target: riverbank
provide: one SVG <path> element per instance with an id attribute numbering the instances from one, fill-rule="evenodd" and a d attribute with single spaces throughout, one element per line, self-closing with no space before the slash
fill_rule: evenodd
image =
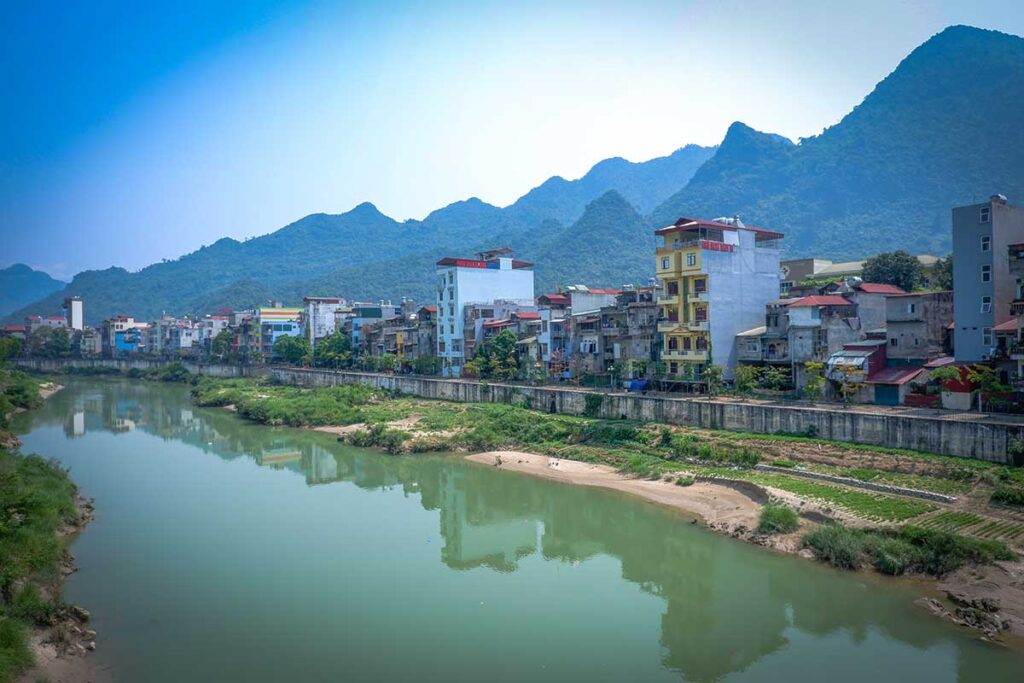
<path id="1" fill-rule="evenodd" d="M 53 462 L 36 455 L 24 455 L 18 452 L 19 440 L 7 431 L 11 414 L 35 408 L 64 387 L 52 382 L 41 382 L 3 366 L 0 370 L 0 385 L 3 409 L 0 413 L 0 431 L 2 435 L 0 451 L 0 556 L 4 560 L 0 570 L 0 681 L 104 681 L 84 655 L 95 647 L 95 632 L 88 627 L 88 611 L 65 603 L 61 597 L 64 579 L 76 570 L 74 559 L 66 550 L 74 538 L 93 518 L 93 503 L 81 496 L 65 470 Z"/>

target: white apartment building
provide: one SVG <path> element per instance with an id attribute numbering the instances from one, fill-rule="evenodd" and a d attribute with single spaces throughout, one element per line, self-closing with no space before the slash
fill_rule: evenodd
<path id="1" fill-rule="evenodd" d="M 473 304 L 486 304 L 501 301 L 532 307 L 534 296 L 534 275 L 531 263 L 512 259 L 510 250 L 502 249 L 479 254 L 477 259 L 444 258 L 437 262 L 437 355 L 441 359 L 443 376 L 460 377 L 466 357 L 465 306 Z"/>

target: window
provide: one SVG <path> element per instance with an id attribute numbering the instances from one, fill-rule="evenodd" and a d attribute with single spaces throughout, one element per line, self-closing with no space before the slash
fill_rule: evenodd
<path id="1" fill-rule="evenodd" d="M 678 340 L 674 337 L 670 337 L 668 343 L 668 348 L 670 351 L 674 351 L 678 349 Z"/>
<path id="2" fill-rule="evenodd" d="M 993 347 L 993 337 L 992 328 L 982 328 L 982 345 L 985 347 Z"/>
<path id="3" fill-rule="evenodd" d="M 450 334 L 455 335 L 454 324 L 452 324 L 448 327 L 450 327 Z"/>
<path id="4" fill-rule="evenodd" d="M 991 265 L 981 265 L 981 281 L 984 283 L 991 282 Z"/>
<path id="5" fill-rule="evenodd" d="M 687 351 L 691 349 L 691 340 L 688 336 L 683 339 L 683 349 Z"/>
<path id="6" fill-rule="evenodd" d="M 694 293 L 702 293 L 706 291 L 706 280 L 702 278 L 700 279 L 694 279 Z"/>
<path id="7" fill-rule="evenodd" d="M 992 310 L 992 296 L 982 296 L 981 301 L 981 313 L 990 313 Z"/>
<path id="8" fill-rule="evenodd" d="M 669 282 L 667 285 L 667 295 L 670 297 L 674 297 L 678 295 L 678 282 Z"/>
<path id="9" fill-rule="evenodd" d="M 668 270 L 670 267 L 670 261 L 669 257 L 663 257 L 662 260 L 662 270 Z"/>
<path id="10" fill-rule="evenodd" d="M 669 368 L 669 372 L 672 374 L 677 374 L 678 372 L 678 364 L 675 362 L 671 362 Z"/>
<path id="11" fill-rule="evenodd" d="M 916 303 L 908 303 L 907 306 L 907 313 L 912 314 L 916 313 Z"/>
<path id="12" fill-rule="evenodd" d="M 896 337 L 890 339 L 890 346 L 894 348 L 898 346 L 898 342 Z"/>
<path id="13" fill-rule="evenodd" d="M 438 343 L 438 347 L 439 353 L 445 353 L 446 351 L 446 345 L 444 341 L 439 341 Z"/>
<path id="14" fill-rule="evenodd" d="M 986 252 L 990 251 L 991 247 L 991 236 L 987 235 L 982 235 L 980 239 L 980 247 L 982 252 Z"/>
<path id="15" fill-rule="evenodd" d="M 696 265 L 696 254 L 691 252 L 687 254 L 687 266 L 691 266 L 691 267 Z"/>
<path id="16" fill-rule="evenodd" d="M 991 214 L 991 206 L 984 206 L 980 208 L 979 217 L 979 223 L 989 223 Z"/>

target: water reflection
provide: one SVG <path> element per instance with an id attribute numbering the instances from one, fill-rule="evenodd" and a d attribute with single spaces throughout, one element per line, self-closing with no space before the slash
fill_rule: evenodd
<path id="1" fill-rule="evenodd" d="M 429 511 L 438 511 L 441 537 L 439 559 L 453 571 L 480 568 L 497 572 L 516 572 L 524 558 L 533 556 L 571 565 L 599 556 L 617 557 L 623 578 L 665 602 L 659 630 L 663 665 L 689 681 L 716 682 L 735 672 L 751 671 L 768 655 L 784 649 L 796 639 L 820 638 L 822 663 L 827 668 L 829 636 L 842 635 L 844 643 L 861 643 L 878 636 L 918 651 L 953 647 L 961 678 L 966 681 L 991 668 L 993 655 L 1006 657 L 910 607 L 911 592 L 887 586 L 879 591 L 876 579 L 843 575 L 790 558 L 783 558 L 690 528 L 679 515 L 626 497 L 580 487 L 563 486 L 441 456 L 392 457 L 340 445 L 327 435 L 284 429 L 273 430 L 247 423 L 222 410 L 193 408 L 184 389 L 104 379 L 75 385 L 51 398 L 43 409 L 19 417 L 21 431 L 60 424 L 68 438 L 79 438 L 96 429 L 116 434 L 136 430 L 187 443 L 226 460 L 250 458 L 263 467 L 283 469 L 303 476 L 310 487 L 346 482 L 366 490 L 399 490 Z"/>

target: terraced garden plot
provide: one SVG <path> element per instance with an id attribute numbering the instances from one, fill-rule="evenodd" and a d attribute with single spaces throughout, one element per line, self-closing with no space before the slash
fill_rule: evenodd
<path id="1" fill-rule="evenodd" d="M 951 510 L 947 510 L 920 520 L 915 525 L 923 528 L 949 532 L 957 533 L 967 528 L 983 522 L 985 518 L 969 512 Z"/>
<path id="2" fill-rule="evenodd" d="M 1019 545 L 1024 544 L 1024 523 L 1008 520 L 990 520 L 984 524 L 970 531 L 970 535 L 993 540 L 999 540 L 1011 544 Z"/>

